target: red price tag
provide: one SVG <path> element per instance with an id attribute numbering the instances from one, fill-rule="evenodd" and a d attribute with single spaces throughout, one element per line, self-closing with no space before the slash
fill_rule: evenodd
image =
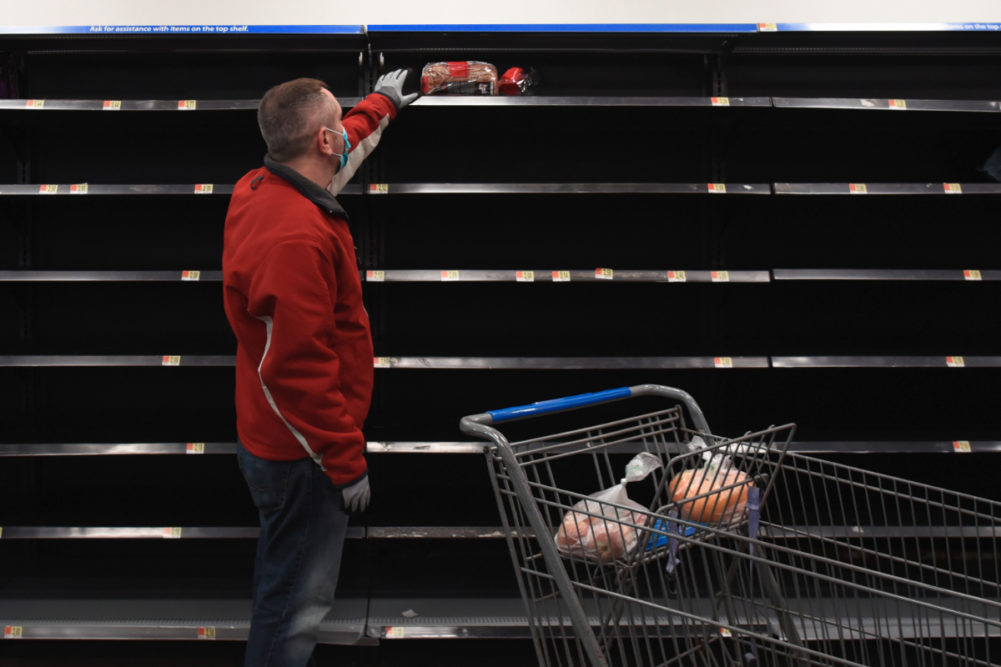
<path id="1" fill-rule="evenodd" d="M 982 281 L 982 274 L 980 270 L 964 270 L 964 279 L 968 281 Z"/>
<path id="2" fill-rule="evenodd" d="M 535 277 L 534 275 L 534 271 L 529 270 L 527 271 L 524 270 L 516 272 L 516 282 L 534 282 Z"/>
<path id="3" fill-rule="evenodd" d="M 971 453 L 972 449 L 969 441 L 954 441 L 953 444 L 954 452 L 959 453 Z"/>
<path id="4" fill-rule="evenodd" d="M 122 100 L 104 100 L 103 103 L 102 110 L 109 111 L 118 111 L 122 109 Z"/>
<path id="5" fill-rule="evenodd" d="M 849 186 L 849 192 L 852 194 L 867 194 L 867 185 L 864 183 L 850 183 Z"/>
<path id="6" fill-rule="evenodd" d="M 366 280 L 370 282 L 385 282 L 385 270 L 368 270 L 366 273 Z"/>
<path id="7" fill-rule="evenodd" d="M 39 186 L 39 194 L 54 194 L 58 193 L 59 186 L 56 184 L 44 184 Z"/>
<path id="8" fill-rule="evenodd" d="M 714 357 L 714 367 L 720 369 L 729 369 L 733 368 L 733 361 L 731 357 Z"/>
<path id="9" fill-rule="evenodd" d="M 726 185 L 722 183 L 708 183 L 708 193 L 726 194 Z"/>
<path id="10" fill-rule="evenodd" d="M 681 282 L 683 283 L 687 281 L 687 276 L 685 271 L 668 271 L 667 274 L 668 278 L 668 282 Z"/>
<path id="11" fill-rule="evenodd" d="M 195 184 L 194 189 L 194 194 L 213 194 L 213 184 Z"/>
<path id="12" fill-rule="evenodd" d="M 186 444 L 186 453 L 199 455 L 205 453 L 205 442 L 190 442 Z"/>
<path id="13" fill-rule="evenodd" d="M 78 184 L 70 184 L 70 194 L 87 194 L 89 187 L 87 183 L 82 183 Z"/>
<path id="14" fill-rule="evenodd" d="M 389 194 L 389 184 L 385 183 L 373 183 L 369 185 L 369 194 Z"/>
<path id="15" fill-rule="evenodd" d="M 965 359 L 961 356 L 947 356 L 946 359 L 947 366 L 953 368 L 965 368 Z"/>
<path id="16" fill-rule="evenodd" d="M 712 282 L 730 282 L 730 277 L 728 271 L 711 271 L 711 278 Z"/>
<path id="17" fill-rule="evenodd" d="M 197 631 L 197 635 L 198 639 L 211 640 L 216 640 L 216 627 L 199 627 Z"/>
<path id="18" fill-rule="evenodd" d="M 947 194 L 962 194 L 962 185 L 959 183 L 943 183 L 943 191 Z"/>
<path id="19" fill-rule="evenodd" d="M 181 362 L 181 355 L 162 355 L 162 366 L 174 366 L 172 367 L 180 366 Z"/>
<path id="20" fill-rule="evenodd" d="M 189 99 L 191 100 L 179 100 L 178 102 L 177 109 L 182 111 L 195 110 L 197 107 L 197 100 Z"/>
<path id="21" fill-rule="evenodd" d="M 568 282 L 571 280 L 571 276 L 570 271 L 552 271 L 552 278 L 553 282 Z"/>
<path id="22" fill-rule="evenodd" d="M 613 269 L 607 268 L 597 268 L 595 271 L 595 278 L 605 280 L 614 280 L 614 273 Z"/>

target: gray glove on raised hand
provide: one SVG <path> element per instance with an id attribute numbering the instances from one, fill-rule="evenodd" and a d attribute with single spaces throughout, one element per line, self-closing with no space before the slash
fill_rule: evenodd
<path id="1" fill-rule="evenodd" d="M 370 501 L 371 495 L 369 480 L 367 475 L 349 486 L 342 489 L 342 495 L 346 511 L 351 512 L 360 512 L 366 509 Z"/>
<path id="2" fill-rule="evenodd" d="M 384 95 L 394 102 L 397 110 L 400 110 L 415 100 L 419 95 L 418 91 L 407 95 L 403 95 L 403 86 L 408 74 L 408 70 L 404 69 L 398 69 L 382 75 L 375 83 L 374 92 L 379 93 Z"/>

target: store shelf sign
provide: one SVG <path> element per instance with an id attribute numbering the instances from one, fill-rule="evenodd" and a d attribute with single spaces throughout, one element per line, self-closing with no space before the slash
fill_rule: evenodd
<path id="1" fill-rule="evenodd" d="M 205 442 L 190 442 L 186 444 L 186 454 L 200 455 L 205 453 Z"/>
<path id="2" fill-rule="evenodd" d="M 122 108 L 122 100 L 103 100 L 102 110 L 107 111 L 120 111 Z"/>
<path id="3" fill-rule="evenodd" d="M 972 450 L 970 441 L 953 441 L 953 446 L 954 452 L 959 453 L 971 453 Z"/>
<path id="4" fill-rule="evenodd" d="M 961 368 L 965 367 L 965 359 L 961 356 L 947 356 L 946 359 L 947 366 L 951 368 Z"/>
<path id="5" fill-rule="evenodd" d="M 613 269 L 607 268 L 596 268 L 595 271 L 595 278 L 605 280 L 614 280 L 614 273 Z"/>
<path id="6" fill-rule="evenodd" d="M 964 270 L 964 279 L 968 281 L 982 281 L 982 274 L 980 270 Z"/>
<path id="7" fill-rule="evenodd" d="M 534 275 L 534 271 L 528 270 L 521 270 L 516 272 L 516 282 L 534 282 L 535 277 Z"/>
<path id="8" fill-rule="evenodd" d="M 553 282 L 568 282 L 571 280 L 571 276 L 570 271 L 562 270 L 564 271 L 552 271 L 552 278 Z"/>

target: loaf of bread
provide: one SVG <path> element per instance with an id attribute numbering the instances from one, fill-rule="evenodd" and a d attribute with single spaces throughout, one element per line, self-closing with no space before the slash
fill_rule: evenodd
<path id="1" fill-rule="evenodd" d="M 431 62 L 424 66 L 421 77 L 421 90 L 423 94 L 436 94 L 434 93 L 493 95 L 497 94 L 498 73 L 496 67 L 489 63 L 478 61 Z"/>

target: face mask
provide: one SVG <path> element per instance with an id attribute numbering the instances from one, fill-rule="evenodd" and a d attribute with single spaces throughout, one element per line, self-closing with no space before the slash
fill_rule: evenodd
<path id="1" fill-rule="evenodd" d="M 343 153 L 332 153 L 339 158 L 339 164 L 338 171 L 339 171 L 346 167 L 348 160 L 348 154 L 351 148 L 351 145 L 346 130 L 342 129 L 341 134 L 329 128 L 323 128 L 335 134 L 339 134 L 343 137 L 344 146 Z"/>

